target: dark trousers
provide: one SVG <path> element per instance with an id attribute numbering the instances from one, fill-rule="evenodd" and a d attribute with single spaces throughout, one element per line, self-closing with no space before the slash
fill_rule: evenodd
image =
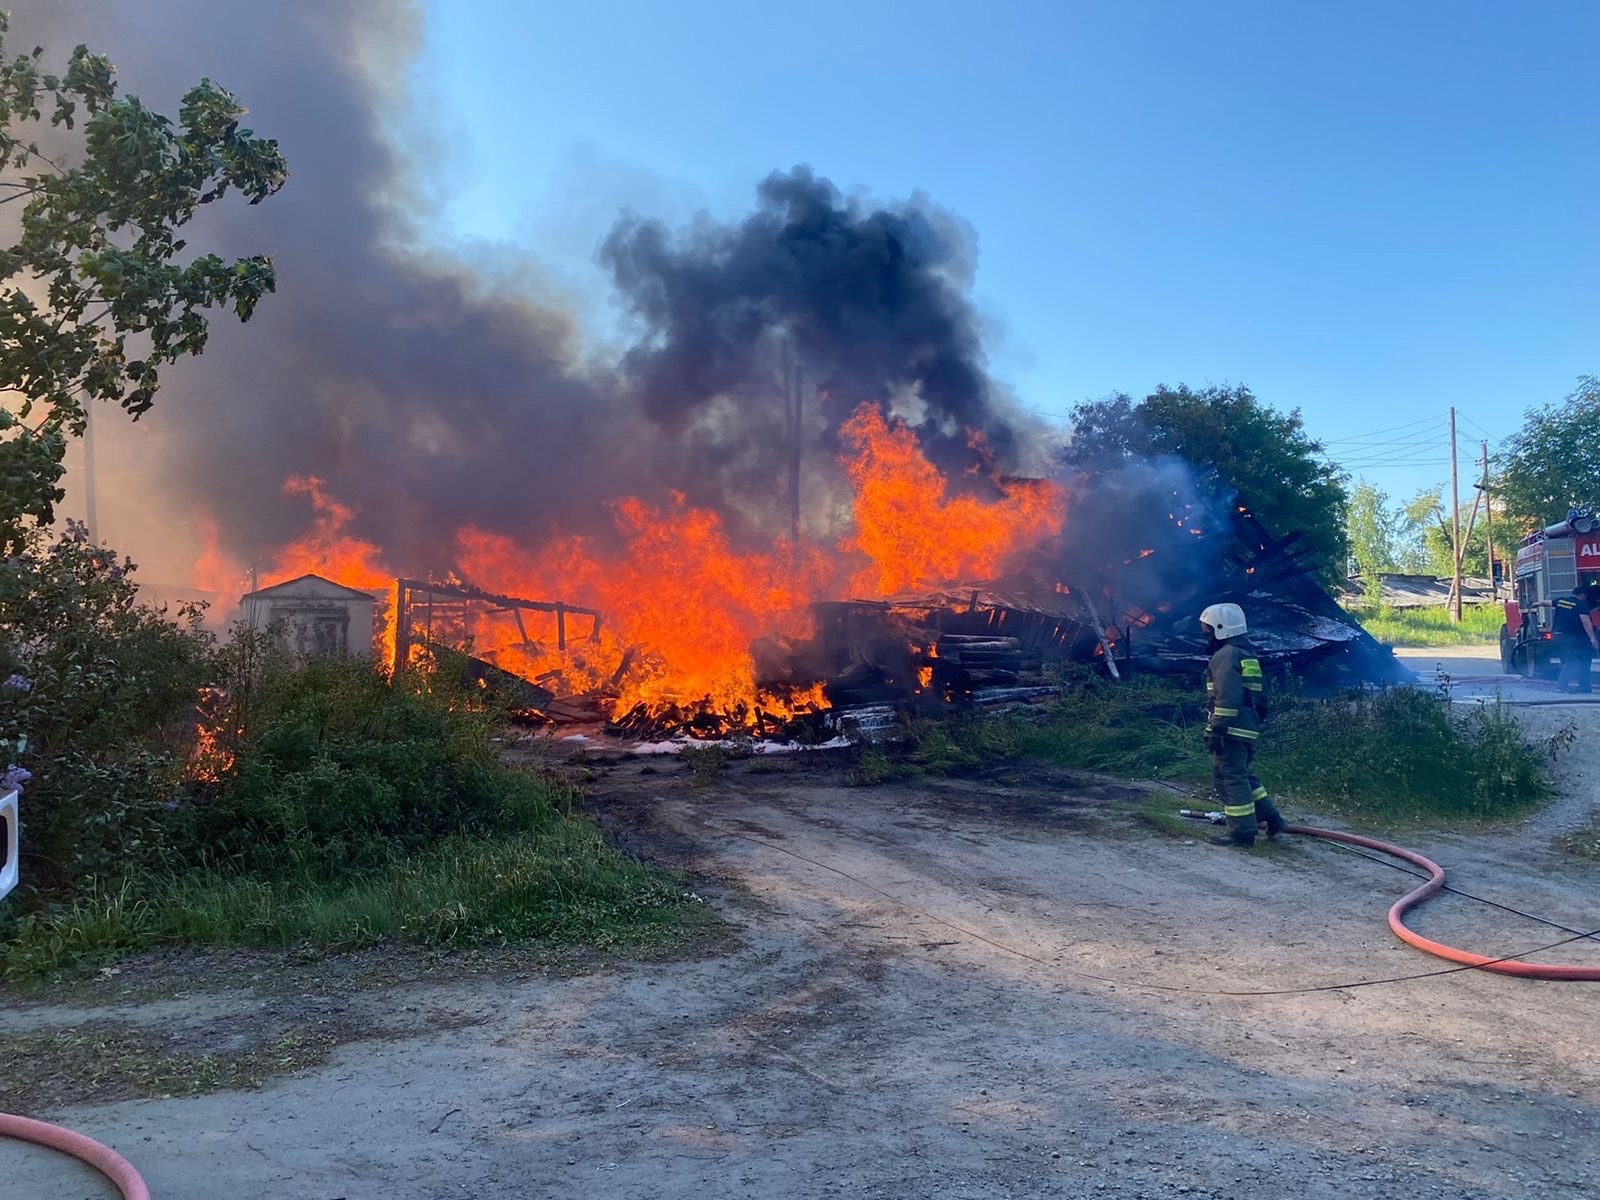
<path id="1" fill-rule="evenodd" d="M 1578 691 L 1586 693 L 1592 691 L 1591 668 L 1594 652 L 1586 637 L 1563 634 L 1559 639 L 1558 648 L 1561 662 L 1559 675 L 1556 686 L 1558 691 L 1566 691 L 1570 683 L 1576 685 Z"/>
<path id="2" fill-rule="evenodd" d="M 1255 750 L 1255 743 L 1225 736 L 1219 748 L 1212 752 L 1214 784 L 1227 818 L 1228 835 L 1239 844 L 1250 845 L 1255 841 L 1259 824 L 1265 823 L 1270 836 L 1285 828 L 1285 821 L 1268 795 L 1264 784 L 1250 769 Z"/>

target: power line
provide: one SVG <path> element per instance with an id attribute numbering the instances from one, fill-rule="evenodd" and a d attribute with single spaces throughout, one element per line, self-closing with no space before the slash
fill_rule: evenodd
<path id="1" fill-rule="evenodd" d="M 1415 421 L 1354 435 L 1354 439 L 1359 439 L 1375 437 L 1385 434 L 1409 429 L 1432 422 L 1443 423 L 1443 415 L 1436 414 L 1421 418 Z M 1351 439 L 1328 439 L 1332 441 L 1351 440 Z"/>
<path id="2" fill-rule="evenodd" d="M 1475 430 L 1484 438 L 1497 447 L 1502 443 L 1503 439 L 1496 437 L 1481 425 L 1463 413 L 1458 412 L 1458 416 L 1467 424 Z"/>

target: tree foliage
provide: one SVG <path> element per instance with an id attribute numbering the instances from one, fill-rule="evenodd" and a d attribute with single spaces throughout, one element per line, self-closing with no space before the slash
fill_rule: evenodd
<path id="1" fill-rule="evenodd" d="M 1399 565 L 1399 534 L 1398 523 L 1386 495 L 1372 484 L 1362 481 L 1352 489 L 1347 507 L 1347 524 L 1351 555 L 1359 572 L 1367 602 L 1376 607 L 1382 600 L 1381 573 L 1395 571 Z"/>
<path id="2" fill-rule="evenodd" d="M 130 563 L 92 542 L 81 524 L 51 536 L 67 442 L 85 431 L 90 403 L 114 402 L 135 418 L 151 408 L 164 366 L 204 349 L 211 309 L 231 310 L 243 321 L 276 283 L 271 262 L 259 256 L 233 260 L 191 252 L 178 232 L 203 207 L 235 190 L 255 204 L 282 186 L 287 170 L 275 144 L 239 127 L 244 110 L 229 93 L 205 79 L 184 95 L 177 124 L 118 92 L 111 62 L 78 45 L 61 74 L 44 70 L 42 49 L 7 59 L 4 44 L 8 18 L 0 11 L 0 212 L 16 239 L 0 249 L 0 616 L 0 777 L 26 787 L 25 849 L 30 887 L 58 891 L 138 862 L 178 785 L 193 732 L 192 712 L 198 690 L 213 672 L 211 641 L 188 612 L 178 622 L 138 601 Z"/>
<path id="3" fill-rule="evenodd" d="M 1262 404 L 1247 388 L 1208 387 L 1197 391 L 1181 385 L 1175 390 L 1164 386 L 1137 403 L 1126 395 L 1078 406 L 1072 412 L 1073 437 L 1063 456 L 1068 467 L 1091 470 L 1128 458 L 1177 455 L 1201 471 L 1211 469 L 1266 526 L 1280 535 L 1298 530 L 1324 565 L 1323 575 L 1329 583 L 1343 579 L 1347 548 L 1345 475 L 1323 457 L 1323 446 L 1307 434 L 1298 410 L 1284 414 Z"/>
<path id="4" fill-rule="evenodd" d="M 54 890 L 139 860 L 152 845 L 151 832 L 178 783 L 188 731 L 185 716 L 210 673 L 211 637 L 200 628 L 196 610 L 177 623 L 137 600 L 132 564 L 90 541 L 82 524 L 69 523 L 65 535 L 51 542 L 37 529 L 28 531 L 0 574 L 0 769 L 25 786 L 27 796 L 25 854 L 29 886 Z"/>
<path id="5" fill-rule="evenodd" d="M 228 92 L 205 78 L 182 98 L 177 125 L 131 96 L 119 96 L 111 62 L 79 45 L 60 75 L 42 69 L 43 49 L 6 59 L 6 15 L 0 12 L 0 206 L 19 206 L 17 240 L 0 250 L 0 389 L 8 397 L 0 413 L 0 553 L 17 548 L 26 522 L 52 522 L 67 439 L 83 432 L 89 402 L 113 401 L 135 418 L 151 408 L 163 366 L 204 350 L 210 309 L 230 309 L 243 321 L 276 285 L 272 263 L 260 255 L 229 261 L 215 254 L 192 255 L 179 230 L 203 207 L 236 190 L 254 205 L 282 187 L 288 171 L 275 143 L 239 126 L 245 110 Z"/>
<path id="6" fill-rule="evenodd" d="M 1455 528 L 1440 487 L 1421 493 L 1405 506 L 1404 511 L 1410 538 L 1428 571 L 1441 578 L 1453 575 Z M 1460 513 L 1460 530 L 1465 548 L 1462 558 L 1462 571 L 1467 576 L 1488 577 L 1488 538 L 1492 528 L 1481 501 L 1474 521 L 1471 503 L 1463 503 Z M 1507 559 L 1511 532 L 1505 528 L 1497 501 L 1493 531 L 1497 541 L 1496 556 L 1502 563 Z"/>
<path id="7" fill-rule="evenodd" d="M 1521 429 L 1508 440 L 1501 455 L 1495 491 L 1509 519 L 1521 534 L 1564 519 L 1572 506 L 1594 505 L 1600 498 L 1600 378 L 1588 375 L 1580 377 L 1577 388 L 1560 403 L 1528 411 Z"/>

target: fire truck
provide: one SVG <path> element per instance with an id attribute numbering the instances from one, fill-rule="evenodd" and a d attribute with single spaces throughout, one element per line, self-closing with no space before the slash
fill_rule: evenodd
<path id="1" fill-rule="evenodd" d="M 1505 602 L 1505 621 L 1500 632 L 1500 653 L 1503 670 L 1529 676 L 1551 674 L 1559 670 L 1559 655 L 1552 628 L 1552 602 L 1581 584 L 1600 581 L 1600 521 L 1586 509 L 1572 509 L 1565 520 L 1548 526 L 1522 539 L 1515 562 L 1515 596 Z"/>

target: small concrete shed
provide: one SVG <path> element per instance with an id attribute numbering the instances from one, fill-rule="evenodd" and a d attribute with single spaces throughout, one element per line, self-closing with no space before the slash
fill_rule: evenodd
<path id="1" fill-rule="evenodd" d="M 253 630 L 262 631 L 279 624 L 286 647 L 300 656 L 366 656 L 372 654 L 375 597 L 370 593 L 350 588 L 312 573 L 246 594 L 241 601 L 242 618 Z"/>

